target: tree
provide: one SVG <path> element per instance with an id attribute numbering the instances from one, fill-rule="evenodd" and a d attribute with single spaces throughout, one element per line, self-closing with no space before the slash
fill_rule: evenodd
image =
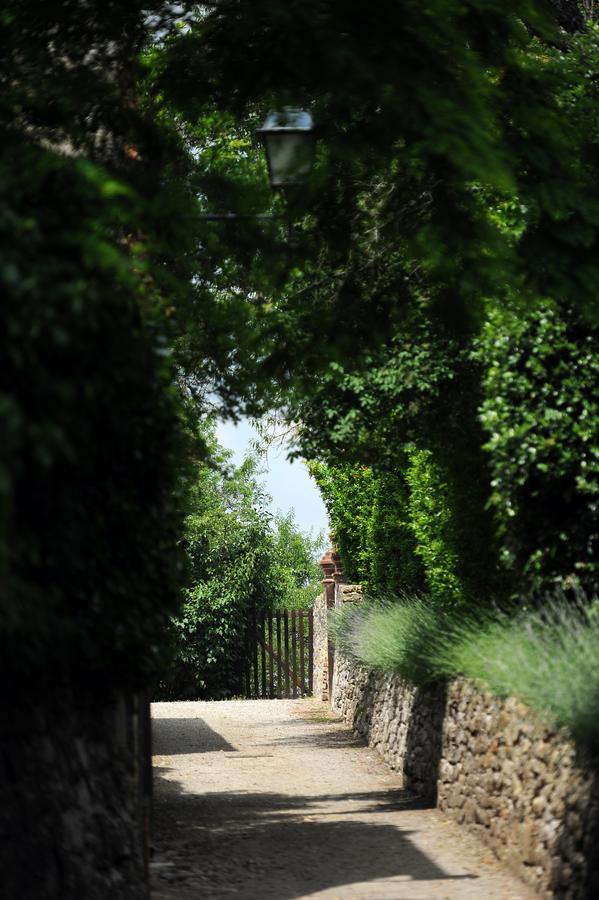
<path id="1" fill-rule="evenodd" d="M 252 121 L 269 106 L 288 102 L 309 104 L 324 136 L 312 185 L 301 195 L 286 198 L 302 235 L 287 272 L 260 281 L 256 295 L 264 298 L 254 322 L 262 333 L 253 379 L 278 390 L 290 421 L 301 422 L 299 447 L 307 457 L 372 467 L 377 477 L 406 479 L 412 457 L 429 460 L 455 503 L 447 528 L 478 562 L 478 574 L 462 555 L 461 562 L 470 595 L 480 593 L 485 573 L 496 572 L 496 585 L 485 593 L 530 590 L 557 576 L 555 566 L 531 581 L 526 556 L 536 554 L 534 539 L 515 564 L 504 541 L 511 529 L 490 499 L 497 444 L 486 440 L 489 369 L 493 355 L 475 351 L 477 334 L 494 309 L 511 308 L 518 319 L 524 309 L 539 310 L 548 296 L 566 319 L 579 316 L 580 341 L 595 343 L 598 218 L 594 197 L 597 169 L 596 85 L 591 77 L 597 56 L 597 33 L 568 36 L 555 23 L 573 28 L 581 22 L 573 3 L 551 5 L 523 3 L 416 4 L 362 6 L 317 0 L 272 11 L 272 5 L 231 0 L 206 11 L 184 36 L 165 45 L 157 81 L 180 116 L 198 123 L 210 108 Z M 203 93 L 189 105 L 184 83 L 190 70 L 203 85 Z M 532 518 L 546 488 L 524 491 Z M 576 550 L 578 561 L 590 559 L 586 536 Z M 580 483 L 570 481 L 562 492 L 580 498 Z M 504 425 L 507 434 L 519 416 L 514 407 Z M 244 77 L 239 79 L 237 59 L 243 51 Z M 532 486 L 525 465 L 517 477 Z M 570 567 L 564 559 L 561 577 L 569 577 Z M 390 495 L 400 496 L 408 486 L 398 486 Z M 592 574 L 585 561 L 579 571 Z"/>
<path id="2" fill-rule="evenodd" d="M 322 550 L 322 538 L 303 534 L 295 523 L 293 514 L 272 516 L 268 508 L 270 500 L 260 480 L 260 456 L 248 454 L 240 466 L 231 464 L 231 453 L 218 445 L 211 427 L 203 424 L 200 434 L 210 449 L 210 459 L 198 461 L 185 524 L 184 544 L 189 564 L 188 585 L 184 591 L 181 613 L 173 617 L 171 627 L 172 657 L 161 678 L 156 694 L 159 699 L 184 699 L 227 696 L 238 693 L 246 650 L 245 638 L 249 612 L 256 609 L 309 607 L 320 588 L 321 573 L 316 561 L 317 553 Z"/>

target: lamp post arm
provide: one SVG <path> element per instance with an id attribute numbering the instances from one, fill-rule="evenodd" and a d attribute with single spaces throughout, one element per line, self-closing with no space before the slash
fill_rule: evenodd
<path id="1" fill-rule="evenodd" d="M 221 214 L 197 214 L 192 217 L 199 220 L 208 221 L 246 220 L 279 220 L 284 218 L 285 216 L 268 214 L 248 214 L 225 213 Z"/>

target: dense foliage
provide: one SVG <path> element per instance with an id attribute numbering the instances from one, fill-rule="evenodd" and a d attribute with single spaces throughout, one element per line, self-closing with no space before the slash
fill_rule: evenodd
<path id="1" fill-rule="evenodd" d="M 3 300 L 0 315 L 4 346 L 0 394 L 3 422 L 0 490 L 2 494 L 2 661 L 25 670 L 52 662 L 102 669 L 109 654 L 114 673 L 152 663 L 158 638 L 177 599 L 177 508 L 178 426 L 161 336 L 139 309 L 145 295 L 142 281 L 112 235 L 119 223 L 118 187 L 100 172 L 72 160 L 53 161 L 41 150 L 18 147 L 19 159 L 31 162 L 20 178 L 13 169 L 8 180 L 6 156 L 2 232 L 5 247 L 1 271 Z"/>
<path id="2" fill-rule="evenodd" d="M 570 395 L 567 357 L 594 354 L 599 216 L 594 194 L 597 172 L 596 64 L 599 44 L 596 28 L 571 37 L 555 23 L 573 31 L 583 23 L 575 4 L 444 2 L 363 7 L 322 0 L 281 6 L 230 0 L 208 9 L 162 49 L 151 83 L 173 110 L 201 136 L 201 123 L 216 124 L 220 152 L 210 152 L 210 162 L 225 181 L 236 165 L 247 187 L 264 174 L 248 146 L 248 128 L 270 104 L 305 103 L 311 107 L 322 136 L 313 183 L 285 200 L 299 227 L 288 270 L 259 253 L 254 271 L 255 378 L 267 403 L 272 385 L 290 420 L 300 422 L 299 451 L 328 468 L 320 477 L 346 566 L 379 591 L 426 588 L 445 606 L 525 594 L 575 577 L 593 589 L 595 480 L 582 475 L 573 461 L 583 442 L 593 460 L 599 443 L 591 399 L 593 365 L 582 378 L 572 414 L 559 415 L 565 457 L 532 465 L 529 452 L 513 452 L 523 428 L 539 418 L 548 393 Z M 521 324 L 543 318 L 552 303 L 568 337 L 548 339 L 561 361 L 547 380 L 544 400 L 516 374 L 526 353 L 533 368 L 547 365 L 547 340 L 528 340 Z M 191 100 L 185 87 L 190 71 L 203 86 Z M 585 436 L 572 432 L 584 406 Z M 222 203 L 224 194 L 206 192 L 204 201 Z M 243 52 L 243 79 L 236 63 Z M 224 199 L 235 210 L 235 194 Z"/>
<path id="3" fill-rule="evenodd" d="M 449 388 L 437 404 L 438 419 L 427 423 L 421 412 L 412 418 L 408 406 L 400 406 L 393 417 L 407 419 L 403 441 L 390 416 L 367 432 L 357 456 L 367 462 L 319 463 L 314 470 L 328 507 L 333 528 L 350 576 L 365 582 L 371 595 L 415 588 L 428 591 L 442 604 L 467 599 L 476 605 L 509 596 L 543 592 L 556 584 L 583 584 L 591 593 L 597 586 L 597 540 L 599 421 L 597 416 L 598 364 L 597 330 L 568 307 L 545 301 L 529 312 L 519 308 L 492 308 L 470 352 L 481 384 L 471 394 L 479 399 L 475 415 L 467 416 Z M 393 568 L 381 577 L 386 562 Z M 387 527 L 377 527 L 382 516 Z M 346 455 L 355 460 L 354 448 Z"/>
<path id="4" fill-rule="evenodd" d="M 202 415 L 211 402 L 231 410 L 250 392 L 248 374 L 239 369 L 245 353 L 253 354 L 251 304 L 218 290 L 217 270 L 224 277 L 226 262 L 213 229 L 196 218 L 201 176 L 180 123 L 165 112 L 145 87 L 154 52 L 177 25 L 179 10 L 163 2 L 100 3 L 77 0 L 9 0 L 0 10 L 0 230 L 3 236 L 0 263 L 0 410 L 3 438 L 0 450 L 0 647 L 3 664 L 24 674 L 52 666 L 75 670 L 104 684 L 143 679 L 156 667 L 168 622 L 179 604 L 184 560 L 177 546 L 182 525 L 183 493 L 189 450 L 183 452 L 182 403 L 175 379 L 185 381 L 178 360 L 186 355 L 186 332 L 193 333 L 192 365 L 185 389 L 187 414 Z M 251 252 L 238 246 L 235 271 L 241 271 Z"/>
<path id="5" fill-rule="evenodd" d="M 145 137 L 123 85 L 131 82 L 143 4 L 97 4 L 82 18 L 79 3 L 5 3 L 0 14 L 0 121 L 1 341 L 0 408 L 2 419 L 0 458 L 0 653 L 3 665 L 24 676 L 46 668 L 73 670 L 105 683 L 143 677 L 156 663 L 158 644 L 178 595 L 181 567 L 176 549 L 181 461 L 177 406 L 167 351 L 169 334 L 164 315 L 162 265 L 170 250 L 164 241 L 158 261 L 148 192 L 157 191 L 157 178 L 136 160 L 153 142 Z"/>
<path id="6" fill-rule="evenodd" d="M 196 699 L 200 697 L 217 698 L 239 693 L 246 652 L 246 629 L 249 611 L 276 608 L 308 608 L 320 589 L 321 571 L 315 559 L 322 548 L 322 537 L 302 533 L 295 523 L 293 513 L 273 516 L 268 507 L 270 499 L 260 480 L 260 457 L 248 455 L 238 468 L 230 463 L 230 453 L 219 446 L 208 428 L 204 426 L 204 437 L 210 449 L 210 462 L 200 461 L 196 467 L 185 524 L 183 542 L 189 562 L 188 586 L 185 590 L 181 612 L 173 618 L 170 629 L 171 643 L 170 663 L 162 675 L 155 693 L 156 699 Z"/>
<path id="7" fill-rule="evenodd" d="M 346 564 L 374 593 L 426 589 L 443 609 L 476 605 L 578 580 L 591 591 L 597 583 L 597 320 L 599 209 L 597 202 L 599 31 L 591 24 L 580 34 L 581 14 L 574 2 L 443 0 L 361 4 L 324 0 L 272 4 L 266 0 L 226 0 L 211 4 L 26 2 L 5 3 L 0 18 L 2 230 L 12 239 L 0 269 L 7 301 L 3 310 L 7 362 L 0 395 L 7 438 L 3 446 L 0 560 L 7 585 L 6 636 L 35 621 L 41 647 L 65 644 L 100 660 L 107 644 L 137 667 L 135 645 L 152 655 L 156 636 L 176 598 L 177 430 L 166 347 L 172 350 L 180 381 L 199 416 L 212 404 L 234 413 L 279 404 L 299 427 L 298 450 L 320 466 L 317 472 Z M 321 136 L 313 179 L 304 189 L 271 199 L 252 133 L 267 109 L 287 103 L 310 106 Z M 202 220 L 198 212 L 270 213 L 296 221 L 296 243 L 286 247 L 281 221 Z M 195 585 L 213 563 L 199 554 Z"/>
<path id="8" fill-rule="evenodd" d="M 523 582 L 537 591 L 554 582 L 569 584 L 581 582 L 592 589 L 598 585 L 599 523 L 599 331 L 586 323 L 568 307 L 545 302 L 529 313 L 506 309 L 492 311 L 480 337 L 476 353 L 483 363 L 483 393 L 480 414 L 486 437 L 485 450 L 490 461 L 491 483 L 489 502 L 495 516 L 504 565 L 522 574 Z"/>

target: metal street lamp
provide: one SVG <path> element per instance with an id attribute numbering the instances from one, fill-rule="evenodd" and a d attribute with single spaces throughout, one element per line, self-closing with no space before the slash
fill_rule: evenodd
<path id="1" fill-rule="evenodd" d="M 269 113 L 262 127 L 256 131 L 264 144 L 267 160 L 271 187 L 275 190 L 304 184 L 313 165 L 315 136 L 313 119 L 309 112 L 291 107 L 284 107 L 280 113 L 276 111 Z M 219 221 L 248 219 L 259 220 L 273 220 L 287 218 L 286 216 L 265 214 L 208 213 L 199 215 L 202 220 Z M 292 221 L 287 222 L 289 244 L 293 242 L 294 231 Z"/>
<path id="2" fill-rule="evenodd" d="M 263 125 L 257 132 L 265 147 L 271 185 L 274 190 L 293 185 L 303 184 L 310 172 L 314 156 L 314 124 L 311 114 L 307 111 L 285 106 L 282 112 L 270 112 Z"/>

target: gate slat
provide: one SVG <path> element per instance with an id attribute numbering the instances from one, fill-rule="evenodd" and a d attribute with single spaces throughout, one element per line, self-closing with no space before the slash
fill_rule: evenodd
<path id="1" fill-rule="evenodd" d="M 313 610 L 309 608 L 308 613 L 308 691 L 311 696 L 313 693 L 313 670 L 314 666 L 313 662 Z"/>
<path id="2" fill-rule="evenodd" d="M 266 663 L 266 640 L 265 617 L 265 612 L 261 610 L 260 617 L 260 629 L 262 638 L 261 647 L 262 651 L 261 656 L 261 694 L 262 698 L 267 698 Z"/>
<path id="3" fill-rule="evenodd" d="M 257 610 L 253 608 L 252 615 L 252 628 L 253 650 L 253 677 L 254 697 L 259 698 L 259 677 L 258 654 L 257 625 Z"/>
<path id="4" fill-rule="evenodd" d="M 285 669 L 285 697 L 290 698 L 290 681 L 289 658 L 289 614 L 287 608 L 284 611 L 284 646 L 285 658 L 287 662 Z"/>
<path id="5" fill-rule="evenodd" d="M 282 696 L 282 683 L 281 678 L 282 674 L 281 657 L 282 652 L 281 643 L 281 617 L 280 610 L 276 610 L 276 642 L 278 658 L 277 659 L 277 688 L 276 695 L 279 700 Z"/>
<path id="6" fill-rule="evenodd" d="M 297 699 L 297 645 L 296 622 L 296 610 L 291 610 L 291 623 L 292 645 L 292 698 Z"/>
<path id="7" fill-rule="evenodd" d="M 303 610 L 299 609 L 299 637 L 300 669 L 300 681 L 301 687 L 300 696 L 304 696 L 306 692 L 305 687 L 305 665 L 304 654 L 305 650 L 304 629 L 304 619 Z"/>
<path id="8" fill-rule="evenodd" d="M 273 647 L 273 616 L 272 611 L 268 611 L 268 642 L 269 658 L 268 662 L 269 666 L 269 696 L 272 700 L 274 697 L 274 668 Z"/>

